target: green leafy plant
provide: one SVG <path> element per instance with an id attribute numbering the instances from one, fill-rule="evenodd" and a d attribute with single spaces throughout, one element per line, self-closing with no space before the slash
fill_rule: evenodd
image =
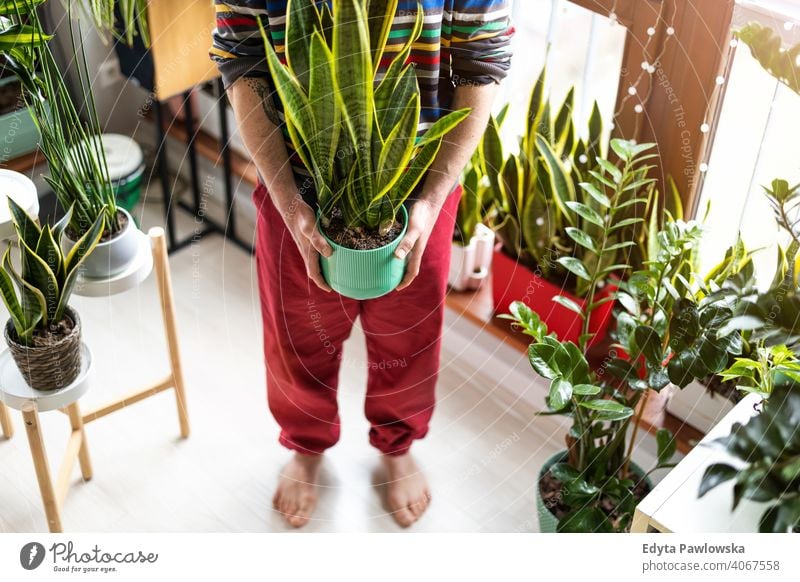
<path id="1" fill-rule="evenodd" d="M 766 291 L 760 291 L 752 276 L 738 276 L 727 279 L 713 295 L 718 299 L 723 298 L 734 306 L 734 317 L 730 319 L 719 333 L 726 333 L 731 330 L 745 331 L 752 342 L 762 342 L 767 346 L 784 345 L 794 352 L 800 347 L 800 297 L 797 292 L 799 280 L 798 273 L 798 253 L 800 246 L 797 212 L 800 208 L 800 184 L 791 187 L 787 180 L 777 179 L 764 189 L 768 200 L 773 209 L 777 225 L 789 239 L 787 247 L 778 246 L 778 267 L 772 282 Z"/>
<path id="2" fill-rule="evenodd" d="M 752 22 L 735 32 L 736 37 L 749 46 L 752 54 L 767 72 L 794 91 L 800 95 L 800 43 L 792 47 L 783 49 L 780 35 L 771 28 L 758 22 Z"/>
<path id="3" fill-rule="evenodd" d="M 572 254 L 576 250 L 566 233 L 566 228 L 580 226 L 581 218 L 569 209 L 568 203 L 586 203 L 577 186 L 596 166 L 596 160 L 605 156 L 602 120 L 597 102 L 593 107 L 586 140 L 578 136 L 574 119 L 574 88 L 570 90 L 554 117 L 546 90 L 546 71 L 543 70 L 533 88 L 528 106 L 526 130 L 519 143 L 519 153 L 505 153 L 500 136 L 500 124 L 491 119 L 480 147 L 491 194 L 495 201 L 494 227 L 507 254 L 540 271 L 545 278 L 563 281 L 569 273 L 556 261 L 558 257 Z"/>
<path id="4" fill-rule="evenodd" d="M 645 476 L 634 472 L 631 466 L 633 446 L 642 417 L 643 401 L 651 390 L 659 390 L 668 384 L 668 338 L 660 336 L 657 330 L 669 331 L 675 301 L 670 290 L 678 291 L 702 229 L 695 223 L 672 222 L 655 236 L 658 246 L 655 257 L 646 270 L 638 271 L 623 285 L 622 300 L 628 307 L 617 333 L 630 358 L 624 359 L 610 352 L 602 367 L 592 370 L 586 355 L 591 335 L 586 324 L 596 308 L 615 297 L 597 299 L 598 283 L 612 270 L 627 271 L 628 264 L 609 264 L 608 256 L 635 243 L 617 239 L 620 229 L 644 221 L 643 217 L 617 218 L 622 212 L 647 202 L 639 193 L 646 190 L 648 152 L 654 145 L 612 140 L 611 147 L 619 159 L 618 166 L 602 160 L 593 182 L 582 182 L 581 186 L 603 211 L 602 215 L 590 206 L 571 204 L 566 208 L 598 228 L 591 233 L 571 229 L 568 234 L 576 243 L 590 249 L 596 260 L 584 261 L 571 256 L 559 259 L 564 267 L 589 284 L 586 301 L 581 306 L 562 296 L 560 302 L 581 315 L 584 325 L 578 344 L 560 341 L 552 335 L 536 313 L 521 302 L 512 303 L 510 319 L 534 340 L 527 353 L 535 373 L 550 381 L 547 414 L 562 414 L 572 418 L 572 426 L 567 436 L 568 459 L 551 467 L 550 472 L 563 486 L 564 498 L 571 511 L 559 520 L 559 531 L 624 531 L 628 528 Z M 654 469 L 669 467 L 676 445 L 668 431 L 658 432 L 658 463 Z M 646 360 L 646 373 L 643 378 L 634 362 Z"/>
<path id="5" fill-rule="evenodd" d="M 487 142 L 483 138 L 472 156 L 462 175 L 461 182 L 463 192 L 456 218 L 456 228 L 454 234 L 454 241 L 465 246 L 474 234 L 478 224 L 489 224 L 495 212 L 495 198 L 492 194 L 489 176 L 491 172 L 488 166 L 485 149 Z M 501 128 L 509 110 L 507 103 L 497 116 L 491 116 L 490 123 L 497 128 Z"/>
<path id="6" fill-rule="evenodd" d="M 734 480 L 733 509 L 739 506 L 743 499 L 769 504 L 760 519 L 759 530 L 763 532 L 784 533 L 796 531 L 800 528 L 800 387 L 795 384 L 776 388 L 764 410 L 752 418 L 745 424 L 735 423 L 729 435 L 715 441 L 716 446 L 724 447 L 736 460 L 736 464 L 724 463 L 715 463 L 707 467 L 702 478 L 699 493 L 700 498 L 721 484 Z"/>
<path id="7" fill-rule="evenodd" d="M 763 399 L 768 399 L 777 385 L 785 381 L 800 382 L 800 362 L 794 353 L 784 345 L 777 345 L 769 347 L 759 345 L 750 357 L 744 358 L 737 358 L 731 366 L 720 374 L 721 378 L 725 381 L 735 381 L 739 390 L 745 393 L 756 393 Z"/>
<path id="8" fill-rule="evenodd" d="M 99 241 L 103 231 L 103 216 L 97 218 L 94 223 L 66 255 L 61 251 L 60 239 L 63 234 L 63 226 L 51 227 L 47 225 L 41 226 L 9 197 L 9 205 L 17 234 L 21 269 L 16 269 L 11 258 L 11 244 L 6 251 L 0 265 L 0 290 L 4 302 L 10 314 L 19 343 L 27 346 L 32 345 L 37 330 L 44 330 L 59 323 L 62 319 L 78 277 L 78 269 L 85 258 L 92 251 Z"/>
<path id="9" fill-rule="evenodd" d="M 99 217 L 103 217 L 106 229 L 113 235 L 123 227 L 118 216 L 115 196 L 109 177 L 105 154 L 100 141 L 101 128 L 90 86 L 90 77 L 82 44 L 79 48 L 72 37 L 72 49 L 80 92 L 87 100 L 79 110 L 72 101 L 65 78 L 47 43 L 51 37 L 45 34 L 35 8 L 43 0 L 6 0 L 0 7 L 4 29 L 0 31 L 0 55 L 4 61 L 4 67 L 20 79 L 23 89 L 23 97 L 41 136 L 39 146 L 48 163 L 50 176 L 44 176 L 64 209 L 73 208 L 69 224 L 70 234 L 74 233 L 76 238 L 89 230 Z"/>
<path id="10" fill-rule="evenodd" d="M 98 30 L 112 35 L 115 39 L 125 41 L 128 46 L 132 46 L 137 35 L 141 38 L 145 47 L 149 47 L 150 43 L 147 15 L 147 0 L 82 0 L 84 10 L 90 15 Z M 119 6 L 121 18 L 118 23 L 115 13 L 115 4 Z"/>
<path id="11" fill-rule="evenodd" d="M 406 62 L 412 47 L 423 30 L 423 10 L 419 5 L 409 40 L 391 58 L 391 64 L 380 82 L 376 77 L 379 62 L 390 55 L 385 50 L 391 23 L 397 8 L 397 0 L 374 1 L 340 0 L 334 3 L 332 12 L 325 2 L 318 7 L 311 0 L 288 0 L 286 35 L 286 64 L 282 65 L 262 26 L 268 64 L 285 110 L 288 133 L 301 159 L 313 176 L 324 226 L 337 211 L 349 229 L 385 233 L 391 229 L 401 205 L 413 192 L 434 160 L 446 135 L 469 114 L 469 110 L 459 110 L 442 117 L 419 138 L 420 93 L 414 67 Z"/>

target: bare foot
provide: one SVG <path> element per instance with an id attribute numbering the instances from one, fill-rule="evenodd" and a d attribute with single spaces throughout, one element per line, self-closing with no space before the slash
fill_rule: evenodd
<path id="1" fill-rule="evenodd" d="M 427 481 L 409 453 L 397 456 L 384 455 L 383 459 L 388 473 L 388 492 L 387 499 L 394 519 L 401 527 L 408 527 L 420 518 L 430 503 L 431 497 Z"/>
<path id="2" fill-rule="evenodd" d="M 283 515 L 289 525 L 298 528 L 308 523 L 317 501 L 317 494 L 316 487 L 319 468 L 322 459 L 322 455 L 308 455 L 297 453 L 293 457 L 280 473 L 278 487 L 273 499 L 273 507 Z"/>

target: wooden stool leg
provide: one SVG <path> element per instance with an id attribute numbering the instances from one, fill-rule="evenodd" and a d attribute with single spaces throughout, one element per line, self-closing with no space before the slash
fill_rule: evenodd
<path id="1" fill-rule="evenodd" d="M 186 439 L 190 433 L 190 429 L 186 401 L 175 317 L 174 301 L 164 229 L 156 227 L 149 230 L 151 240 L 159 295 L 161 304 L 173 381 L 177 404 L 181 436 Z"/>
<path id="2" fill-rule="evenodd" d="M 61 533 L 62 529 L 58 505 L 55 494 L 40 428 L 38 413 L 35 406 L 31 405 L 22 411 L 36 473 L 50 532 L 55 533 Z"/>
<path id="3" fill-rule="evenodd" d="M 73 432 L 80 432 L 81 442 L 78 457 L 83 479 L 87 481 L 91 479 L 93 475 L 92 467 L 82 418 L 77 401 L 67 407 L 67 410 Z"/>
<path id="4" fill-rule="evenodd" d="M 13 425 L 10 418 L 7 407 L 0 401 L 0 427 L 5 438 L 8 439 L 12 438 L 14 432 Z"/>

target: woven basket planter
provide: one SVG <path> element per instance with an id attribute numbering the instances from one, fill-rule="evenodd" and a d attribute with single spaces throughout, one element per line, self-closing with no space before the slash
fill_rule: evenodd
<path id="1" fill-rule="evenodd" d="M 19 344 L 16 340 L 17 334 L 10 319 L 6 324 L 4 334 L 12 356 L 22 376 L 31 388 L 44 391 L 60 389 L 69 385 L 77 378 L 81 369 L 80 347 L 81 331 L 81 323 L 77 313 L 70 308 L 66 308 L 65 315 L 74 322 L 73 328 L 68 335 L 56 343 L 43 346 L 36 346 L 30 347 Z"/>

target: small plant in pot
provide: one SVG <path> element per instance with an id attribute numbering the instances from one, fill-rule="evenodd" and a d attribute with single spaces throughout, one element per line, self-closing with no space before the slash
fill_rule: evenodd
<path id="1" fill-rule="evenodd" d="M 98 218 L 67 254 L 63 252 L 59 242 L 63 235 L 63 226 L 41 227 L 10 198 L 9 203 L 18 239 L 20 269 L 14 266 L 11 256 L 11 245 L 6 251 L 0 265 L 0 291 L 10 316 L 3 332 L 10 351 L 25 381 L 33 388 L 39 390 L 52 390 L 66 387 L 77 377 L 81 369 L 80 352 L 81 324 L 77 313 L 69 307 L 69 300 L 77 279 L 79 268 L 96 246 L 102 234 L 103 218 Z"/>
<path id="2" fill-rule="evenodd" d="M 101 128 L 94 101 L 83 45 L 78 46 L 72 36 L 72 61 L 75 65 L 79 93 L 86 100 L 79 108 L 72 102 L 67 82 L 48 45 L 51 36 L 45 34 L 35 7 L 47 0 L 13 0 L 3 4 L 3 16 L 10 25 L 0 35 L 6 37 L 0 44 L 0 52 L 4 67 L 19 77 L 23 89 L 22 94 L 40 134 L 39 147 L 48 163 L 49 174 L 45 179 L 54 192 L 63 209 L 73 208 L 71 214 L 64 219 L 62 244 L 67 254 L 100 217 L 104 225 L 102 239 L 96 250 L 81 266 L 82 274 L 87 277 L 106 278 L 124 270 L 136 256 L 139 248 L 138 230 L 130 214 L 118 207 L 100 138 Z M 7 31 L 15 31 L 13 38 Z"/>
<path id="3" fill-rule="evenodd" d="M 462 195 L 459 203 L 453 240 L 448 284 L 454 291 L 476 290 L 488 275 L 491 267 L 496 237 L 493 230 L 487 226 L 494 212 L 494 199 L 491 194 L 484 149 L 486 141 L 482 140 L 464 171 L 461 178 Z M 508 111 L 506 104 L 496 118 L 492 117 L 492 123 L 501 126 Z"/>
<path id="4" fill-rule="evenodd" d="M 647 399 L 673 382 L 680 383 L 721 370 L 729 352 L 736 353 L 741 344 L 739 334 L 730 332 L 718 342 L 718 333 L 732 312 L 720 306 L 697 313 L 682 299 L 690 294 L 691 256 L 702 232 L 699 225 L 680 221 L 670 222 L 654 236 L 657 243 L 645 268 L 620 281 L 620 290 L 615 293 L 624 309 L 616 311 L 618 345 L 610 347 L 601 365 L 593 369 L 586 355 L 593 336 L 586 323 L 599 305 L 597 282 L 604 276 L 606 254 L 614 254 L 617 243 L 612 236 L 615 213 L 625 209 L 629 201 L 612 193 L 625 191 L 625 172 L 618 172 L 607 179 L 616 186 L 613 191 L 596 191 L 598 201 L 606 208 L 612 220 L 601 221 L 600 232 L 585 239 L 594 249 L 599 260 L 585 263 L 577 259 L 566 262 L 569 269 L 579 272 L 589 285 L 589 294 L 584 304 L 572 306 L 584 323 L 578 342 L 558 341 L 536 313 L 522 302 L 512 303 L 510 319 L 534 340 L 527 353 L 533 370 L 550 383 L 546 414 L 561 414 L 570 417 L 573 423 L 565 439 L 567 449 L 547 461 L 539 474 L 537 494 L 541 531 L 578 532 L 623 532 L 629 528 L 635 507 L 651 488 L 648 476 L 652 470 L 669 467 L 677 445 L 668 430 L 657 431 L 658 459 L 655 467 L 646 473 L 632 461 Z M 616 141 L 611 145 L 626 165 L 647 156 L 643 154 L 653 145 Z M 687 313 L 706 326 L 691 334 L 677 333 L 688 318 Z M 716 358 L 704 359 L 710 343 Z M 689 357 L 678 357 L 680 349 L 689 352 Z M 619 348 L 629 354 L 627 358 L 619 357 Z"/>
<path id="5" fill-rule="evenodd" d="M 407 228 L 408 213 L 404 205 L 426 174 L 440 148 L 445 135 L 469 114 L 469 109 L 448 113 L 419 137 L 420 93 L 413 65 L 406 63 L 413 43 L 420 37 L 423 25 L 423 7 L 418 6 L 411 36 L 398 53 L 385 53 L 389 31 L 397 10 L 397 0 L 384 2 L 334 1 L 332 12 L 325 2 L 318 6 L 310 0 L 288 0 L 286 35 L 286 64 L 281 64 L 266 31 L 262 29 L 269 68 L 285 111 L 287 131 L 301 159 L 313 177 L 319 209 L 320 230 L 334 249 L 331 257 L 321 257 L 322 272 L 327 282 L 340 294 L 357 299 L 375 298 L 391 291 L 402 281 L 406 263 L 393 255 Z M 378 65 L 384 58 L 392 61 L 383 78 L 377 81 Z"/>

